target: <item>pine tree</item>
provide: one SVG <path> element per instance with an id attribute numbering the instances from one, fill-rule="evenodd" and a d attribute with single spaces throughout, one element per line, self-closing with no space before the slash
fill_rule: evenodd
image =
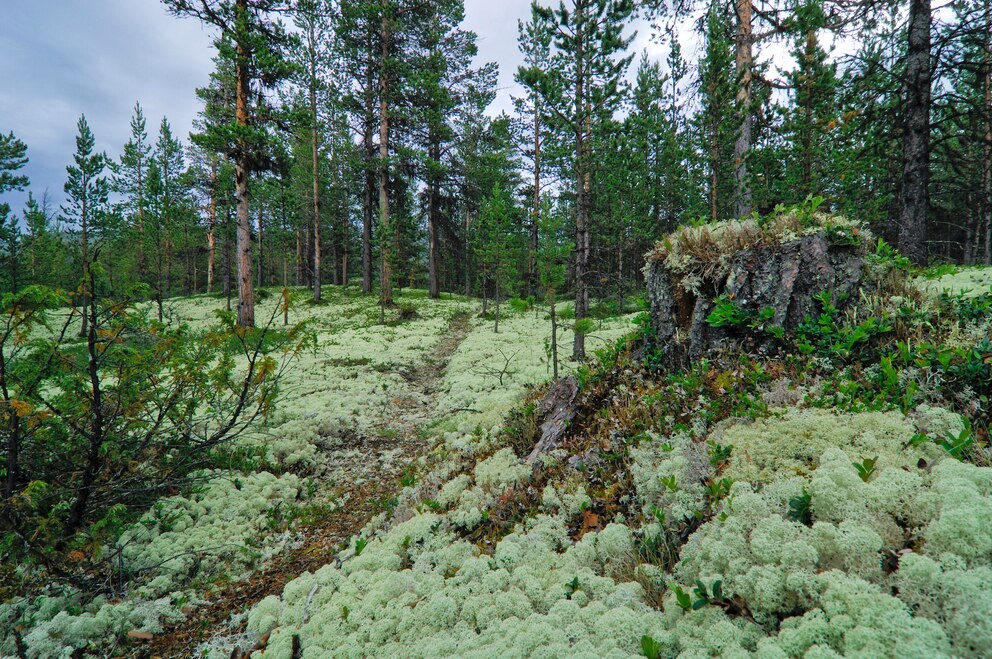
<path id="1" fill-rule="evenodd" d="M 879 14 L 874 17 L 844 78 L 840 91 L 840 120 L 831 137 L 841 168 L 834 182 L 837 190 L 835 202 L 838 211 L 867 223 L 879 235 L 895 245 L 897 238 L 893 230 L 898 209 L 897 198 L 901 173 L 901 133 L 902 111 L 899 63 L 902 59 L 902 52 L 892 47 L 904 42 L 895 40 L 901 20 L 896 7 L 887 15 Z"/>
<path id="2" fill-rule="evenodd" d="M 91 247 L 105 238 L 111 226 L 107 205 L 110 191 L 108 180 L 104 175 L 109 160 L 104 152 L 94 153 L 95 139 L 85 117 L 81 116 L 77 124 L 76 151 L 73 157 L 74 165 L 67 166 L 67 180 L 63 188 L 68 198 L 62 208 L 62 219 L 78 229 L 81 258 L 81 284 L 80 291 L 82 308 L 80 336 L 86 336 L 88 329 L 88 318 L 87 309 L 93 293 L 92 261 L 94 257 Z"/>
<path id="3" fill-rule="evenodd" d="M 520 71 L 521 78 L 529 85 L 539 90 L 543 102 L 573 139 L 573 152 L 576 241 L 574 275 L 576 300 L 575 311 L 577 323 L 581 322 L 588 312 L 591 257 L 591 196 L 593 188 L 592 170 L 592 123 L 611 117 L 622 96 L 623 76 L 632 58 L 626 51 L 632 37 L 623 33 L 634 11 L 634 4 L 628 0 L 572 0 L 560 3 L 557 9 L 539 7 L 537 12 L 554 36 L 555 51 L 550 69 L 525 68 Z M 585 335 L 576 331 L 573 349 L 573 359 L 580 360 L 585 358 Z"/>
<path id="4" fill-rule="evenodd" d="M 822 46 L 819 33 L 826 21 L 822 0 L 806 0 L 796 7 L 792 32 L 793 46 L 791 53 L 798 65 L 786 76 L 792 93 L 792 101 L 784 111 L 781 131 L 787 143 L 784 174 L 780 182 L 779 201 L 789 204 L 797 204 L 811 194 L 832 196 L 833 182 L 838 173 L 832 165 L 834 158 L 834 132 L 839 122 L 837 65 L 828 61 L 828 55 Z"/>
<path id="5" fill-rule="evenodd" d="M 412 119 L 418 123 L 423 177 L 425 185 L 424 202 L 426 209 L 428 253 L 428 292 L 434 299 L 440 296 L 440 236 L 442 224 L 452 222 L 443 216 L 444 207 L 444 192 L 452 177 L 451 149 L 456 135 L 455 119 L 460 114 L 468 113 L 478 117 L 494 97 L 496 64 L 487 64 L 478 69 L 470 67 L 477 52 L 476 35 L 459 27 L 464 19 L 464 0 L 448 0 L 431 4 L 431 10 L 424 20 L 420 36 L 419 52 L 412 73 L 411 85 L 415 92 L 415 110 Z"/>
<path id="6" fill-rule="evenodd" d="M 198 171 L 197 183 L 203 194 L 207 195 L 207 230 L 206 234 L 207 252 L 206 276 L 208 293 L 212 292 L 217 270 L 217 238 L 229 235 L 224 221 L 227 216 L 227 204 L 233 197 L 227 194 L 228 181 L 233 182 L 233 171 L 229 172 L 227 144 L 219 143 L 210 137 L 221 132 L 234 121 L 234 108 L 235 86 L 233 63 L 219 53 L 214 59 L 214 67 L 207 86 L 195 91 L 203 106 L 194 124 L 195 133 L 191 134 Z M 226 276 L 223 285 L 226 294 L 229 283 Z M 222 269 L 227 269 L 226 259 L 221 265 Z"/>
<path id="7" fill-rule="evenodd" d="M 153 158 L 158 174 L 160 201 L 159 210 L 156 253 L 157 296 L 160 316 L 162 299 L 172 297 L 172 261 L 175 236 L 179 227 L 183 224 L 188 207 L 186 189 L 182 176 L 186 168 L 182 144 L 174 137 L 168 119 L 162 118 Z"/>
<path id="8" fill-rule="evenodd" d="M 698 66 L 698 88 L 700 108 L 694 120 L 698 141 L 698 148 L 706 169 L 707 181 L 708 215 L 712 221 L 732 215 L 736 209 L 729 202 L 734 199 L 734 181 L 732 167 L 734 160 L 734 150 L 737 139 L 735 74 L 729 34 L 729 26 L 715 3 L 706 14 L 704 23 L 705 53 Z"/>
<path id="9" fill-rule="evenodd" d="M 328 0 L 298 0 L 294 10 L 294 23 L 301 34 L 302 48 L 299 68 L 300 86 L 306 92 L 310 139 L 310 156 L 312 220 L 313 282 L 313 301 L 319 303 L 321 299 L 321 256 L 322 252 L 321 231 L 321 183 L 320 176 L 322 152 L 325 147 L 326 131 L 325 122 L 321 115 L 321 108 L 333 103 L 334 93 L 329 99 L 326 94 L 328 90 L 327 80 L 331 63 L 334 34 L 329 18 L 332 8 Z"/>
<path id="10" fill-rule="evenodd" d="M 934 218 L 931 237 L 938 238 L 943 247 L 943 259 L 957 259 L 966 263 L 988 263 L 990 259 L 990 218 L 992 214 L 992 75 L 992 0 L 970 0 L 955 4 L 955 21 L 941 22 L 936 31 L 935 40 L 946 44 L 943 57 L 938 62 L 934 77 L 944 83 L 935 86 L 933 117 L 933 156 L 931 169 L 932 209 Z"/>
<path id="11" fill-rule="evenodd" d="M 233 60 L 235 86 L 234 121 L 208 133 L 202 141 L 215 144 L 218 151 L 225 150 L 232 156 L 235 166 L 237 209 L 237 246 L 238 324 L 243 327 L 254 327 L 254 298 L 251 268 L 251 228 L 249 178 L 251 173 L 265 168 L 265 145 L 268 140 L 265 118 L 272 114 L 265 105 L 263 96 L 252 92 L 253 82 L 264 88 L 271 88 L 290 75 L 291 69 L 283 51 L 292 41 L 280 23 L 272 19 L 272 14 L 290 9 L 288 0 L 218 0 L 214 2 L 187 0 L 162 0 L 171 12 L 179 16 L 191 16 L 220 30 L 222 35 L 215 43 L 221 55 Z"/>
<path id="12" fill-rule="evenodd" d="M 405 183 L 393 181 L 400 143 L 393 141 L 395 131 L 408 120 L 411 110 L 413 70 L 416 63 L 417 38 L 432 10 L 432 3 L 422 3 L 411 0 L 380 0 L 378 11 L 378 52 L 376 62 L 378 73 L 378 190 L 380 265 L 380 309 L 393 304 L 393 277 L 399 250 L 400 222 L 390 209 L 392 187 L 405 188 Z"/>
<path id="13" fill-rule="evenodd" d="M 523 98 L 514 98 L 515 110 L 521 125 L 521 152 L 524 158 L 529 161 L 532 180 L 531 208 L 529 215 L 529 229 L 530 237 L 528 253 L 527 278 L 530 291 L 533 295 L 541 282 L 537 264 L 541 218 L 543 189 L 546 184 L 545 159 L 543 151 L 550 123 L 538 89 L 527 85 L 526 77 L 519 70 L 514 79 L 528 90 Z M 523 56 L 525 70 L 545 71 L 550 67 L 553 36 L 546 21 L 542 20 L 537 5 L 531 4 L 529 21 L 518 21 L 518 49 Z M 537 81 L 532 77 L 532 83 Z"/>
<path id="14" fill-rule="evenodd" d="M 688 215 L 699 205 L 702 198 L 698 170 L 693 164 L 691 155 L 692 143 L 692 134 L 687 115 L 688 108 L 686 79 L 689 75 L 689 67 L 682 54 L 682 49 L 673 23 L 666 28 L 666 40 L 669 46 L 669 51 L 666 57 L 667 75 L 660 91 L 665 102 L 662 136 L 663 189 L 662 200 L 664 210 L 662 227 L 655 227 L 653 237 L 658 237 L 661 233 L 674 230 L 684 216 Z"/>
<path id="15" fill-rule="evenodd" d="M 637 198 L 633 200 L 636 215 L 645 219 L 648 225 L 655 227 L 654 232 L 660 233 L 664 231 L 662 224 L 666 212 L 662 198 L 664 191 L 664 170 L 666 163 L 664 151 L 670 141 L 666 128 L 667 120 L 662 104 L 667 79 L 658 63 L 650 62 L 645 51 L 640 60 L 632 93 L 632 109 L 625 122 L 625 131 L 630 137 L 628 164 L 637 182 Z M 611 162 L 611 168 L 619 163 Z"/>
<path id="16" fill-rule="evenodd" d="M 900 201 L 899 232 L 899 248 L 910 260 L 919 265 L 926 265 L 928 253 L 927 243 L 930 208 L 929 180 L 931 143 L 930 138 L 931 97 L 932 93 L 931 46 L 932 13 L 931 0 L 910 0 L 907 49 L 905 119 L 903 131 L 903 168 Z"/>
<path id="17" fill-rule="evenodd" d="M 482 273 L 475 257 L 479 242 L 479 217 L 484 200 L 495 189 L 514 191 L 518 189 L 520 184 L 515 135 L 512 122 L 505 114 L 493 119 L 483 117 L 478 120 L 466 116 L 459 126 L 455 157 L 455 168 L 460 174 L 458 185 L 460 196 L 459 210 L 464 222 L 461 235 L 462 241 L 460 252 L 465 295 L 472 295 L 474 283 L 478 278 L 483 298 L 483 311 L 487 311 L 490 283 Z"/>
<path id="18" fill-rule="evenodd" d="M 9 212 L 9 208 L 0 207 L 0 249 L 6 265 L 4 269 L 7 276 L 6 285 L 2 288 L 6 291 L 16 292 L 22 283 L 18 278 L 23 240 L 21 228 L 18 217 Z"/>
<path id="19" fill-rule="evenodd" d="M 28 164 L 27 146 L 11 132 L 6 135 L 0 133 L 0 195 L 12 190 L 23 190 L 29 183 L 28 177 L 14 173 Z M 10 211 L 9 206 L 6 211 Z"/>
<path id="20" fill-rule="evenodd" d="M 564 228 L 564 219 L 560 213 L 552 209 L 546 197 L 542 202 L 542 209 L 539 215 L 539 234 L 538 271 L 545 302 L 548 306 L 550 325 L 550 336 L 548 350 L 552 366 L 553 379 L 557 379 L 559 375 L 557 296 L 566 279 L 568 261 L 571 260 L 574 245 L 568 241 Z"/>
<path id="21" fill-rule="evenodd" d="M 11 133 L 6 135 L 0 134 L 0 195 L 12 190 L 23 190 L 30 182 L 26 176 L 15 174 L 28 163 L 26 145 Z M 4 246 L 4 256 L 7 261 L 9 277 L 8 289 L 15 292 L 18 288 L 18 260 L 21 243 L 21 230 L 17 218 L 12 214 L 10 205 L 5 201 L 0 201 L 0 241 Z"/>
<path id="22" fill-rule="evenodd" d="M 137 278 L 139 282 L 146 283 L 146 227 L 148 170 L 152 165 L 150 161 L 151 146 L 148 142 L 145 118 L 140 104 L 136 102 L 131 123 L 131 137 L 124 147 L 118 163 L 112 164 L 113 177 L 112 182 L 113 191 L 122 197 L 118 211 L 125 216 L 134 237 L 133 248 L 136 254 Z"/>
<path id="23" fill-rule="evenodd" d="M 499 333 L 501 302 L 506 293 L 510 281 L 512 257 L 512 232 L 514 208 L 512 199 L 507 191 L 497 184 L 483 200 L 480 208 L 477 247 L 477 255 L 484 281 L 493 285 L 495 308 L 493 333 Z"/>
<path id="24" fill-rule="evenodd" d="M 61 279 L 59 269 L 65 260 L 61 242 L 53 230 L 47 192 L 40 203 L 30 191 L 23 212 L 23 224 L 26 229 L 23 250 L 26 254 L 27 282 L 52 287 L 59 285 Z"/>
<path id="25" fill-rule="evenodd" d="M 374 142 L 378 108 L 379 68 L 378 53 L 379 23 L 378 19 L 379 3 L 368 0 L 360 2 L 348 2 L 341 5 L 339 18 L 335 23 L 335 32 L 342 68 L 345 73 L 349 84 L 343 90 L 342 103 L 350 116 L 355 132 L 361 138 L 362 204 L 362 291 L 369 294 L 372 290 L 374 262 L 373 249 L 373 238 L 376 210 L 376 176 L 378 169 L 376 161 L 377 150 Z"/>

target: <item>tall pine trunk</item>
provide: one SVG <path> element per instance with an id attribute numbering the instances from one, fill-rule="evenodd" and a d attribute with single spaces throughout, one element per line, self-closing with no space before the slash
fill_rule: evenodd
<path id="1" fill-rule="evenodd" d="M 223 259 L 224 293 L 226 301 L 226 309 L 230 313 L 233 290 L 233 265 L 232 236 L 232 230 L 233 220 L 230 206 L 228 206 L 226 222 L 224 228 L 224 248 Z"/>
<path id="2" fill-rule="evenodd" d="M 85 182 L 83 187 L 84 195 L 81 204 L 80 219 L 81 237 L 81 251 L 83 270 L 82 276 L 83 280 L 82 289 L 82 319 L 79 337 L 86 337 L 88 330 L 88 310 L 90 295 L 93 292 L 89 290 L 90 284 L 90 272 L 88 238 L 88 207 L 87 200 L 85 196 Z"/>
<path id="3" fill-rule="evenodd" d="M 438 272 L 438 261 L 439 257 L 438 248 L 437 224 L 438 204 L 438 183 L 437 176 L 434 166 L 439 165 L 440 155 L 440 149 L 435 132 L 432 128 L 429 140 L 429 153 L 428 157 L 432 165 L 428 173 L 428 211 L 427 215 L 428 245 L 429 297 L 437 299 L 440 295 L 440 286 Z"/>
<path id="4" fill-rule="evenodd" d="M 172 243 L 169 231 L 167 229 L 165 240 L 165 296 L 164 294 L 165 299 L 171 298 L 171 294 L 172 272 L 171 268 L 172 264 Z"/>
<path id="5" fill-rule="evenodd" d="M 301 226 L 297 226 L 296 233 L 296 273 L 295 284 L 297 287 L 302 286 L 304 278 L 303 274 L 304 262 L 303 237 L 303 230 Z"/>
<path id="6" fill-rule="evenodd" d="M 982 115 L 984 124 L 983 166 L 982 177 L 983 210 L 982 225 L 979 230 L 979 235 L 984 231 L 983 261 L 984 265 L 992 265 L 992 0 L 984 0 L 983 7 L 983 57 L 982 78 L 984 106 Z"/>
<path id="7" fill-rule="evenodd" d="M 575 133 L 576 219 L 575 266 L 575 319 L 577 324 L 585 318 L 588 305 L 588 288 L 587 275 L 589 267 L 590 250 L 589 211 L 589 197 L 591 182 L 588 171 L 587 136 L 590 118 L 586 84 L 587 56 L 583 20 L 577 20 L 575 40 L 576 44 L 576 55 L 575 106 L 578 111 L 574 127 Z M 573 360 L 579 361 L 585 358 L 585 336 L 577 331 L 574 335 L 573 350 Z M 576 2 L 575 9 L 576 16 L 583 15 L 586 10 L 586 2 Z"/>
<path id="8" fill-rule="evenodd" d="M 362 291 L 369 294 L 372 289 L 372 274 L 373 266 L 372 251 L 373 219 L 373 199 L 374 177 L 370 166 L 365 173 L 364 178 L 363 220 L 362 227 Z M 371 145 L 366 159 L 367 163 L 372 163 Z M 371 144 L 370 132 L 368 144 Z"/>
<path id="9" fill-rule="evenodd" d="M 257 258 L 257 285 L 260 289 L 263 285 L 263 208 L 261 204 L 258 205 L 257 226 L 258 241 Z"/>
<path id="10" fill-rule="evenodd" d="M 321 248 L 320 215 L 321 210 L 319 180 L 318 118 L 317 113 L 316 87 L 317 83 L 315 54 L 311 53 L 311 60 L 309 97 L 312 115 L 312 130 L 311 149 L 312 167 L 313 221 L 314 277 L 313 302 L 321 302 Z"/>
<path id="11" fill-rule="evenodd" d="M 362 291 L 367 294 L 372 291 L 373 269 L 372 245 L 373 235 L 375 171 L 374 169 L 375 155 L 373 143 L 374 121 L 374 72 L 370 65 L 366 82 L 365 114 L 363 122 L 363 145 L 365 161 L 362 238 Z"/>
<path id="12" fill-rule="evenodd" d="M 931 0 L 910 0 L 910 10 L 906 67 L 906 90 L 903 169 L 899 223 L 899 242 L 901 251 L 916 265 L 925 265 L 927 261 L 927 240 L 929 205 L 931 80 Z"/>
<path id="13" fill-rule="evenodd" d="M 551 354 L 553 370 L 553 377 L 556 381 L 559 376 L 559 361 L 558 352 L 557 331 L 558 325 L 557 325 L 556 302 L 553 292 L 549 297 L 549 306 L 551 326 Z"/>
<path id="14" fill-rule="evenodd" d="M 739 217 L 750 215 L 752 208 L 752 195 L 748 179 L 747 160 L 752 145 L 754 120 L 752 109 L 753 97 L 753 11 L 752 0 L 735 0 L 737 22 L 736 37 L 736 62 L 738 81 L 737 103 L 741 121 L 734 150 L 735 213 Z"/>
<path id="15" fill-rule="evenodd" d="M 254 295 L 251 269 L 251 222 L 249 204 L 249 166 L 250 162 L 247 142 L 243 139 L 239 139 L 235 168 L 235 178 L 237 206 L 236 252 L 238 305 L 237 306 L 237 324 L 242 327 L 254 327 Z M 235 118 L 237 123 L 242 129 L 247 130 L 249 123 L 248 102 L 249 86 L 249 54 L 247 45 L 240 39 L 237 44 L 235 57 L 236 97 Z M 236 0 L 236 20 L 240 26 L 246 25 L 248 20 L 247 0 Z"/>
<path id="16" fill-rule="evenodd" d="M 210 200 L 208 218 L 207 245 L 207 281 L 206 285 L 208 294 L 212 294 L 215 270 L 215 257 L 216 243 L 215 230 L 217 218 L 217 162 L 215 158 L 211 165 Z"/>
<path id="17" fill-rule="evenodd" d="M 145 226 L 143 208 L 144 210 L 144 184 L 143 173 L 144 169 L 141 160 L 141 152 L 139 147 L 138 152 L 137 174 L 138 192 L 138 210 L 137 219 L 138 231 L 137 260 L 139 283 L 145 283 L 146 272 L 147 268 L 145 250 Z"/>
<path id="18" fill-rule="evenodd" d="M 534 99 L 534 120 L 533 124 L 534 136 L 534 185 L 533 204 L 530 231 L 530 245 L 528 265 L 529 282 L 531 294 L 536 294 L 539 284 L 536 260 L 539 248 L 539 227 L 541 212 L 541 136 L 540 105 L 536 93 Z"/>
<path id="19" fill-rule="evenodd" d="M 469 209 L 466 204 L 465 214 L 464 231 L 464 294 L 466 297 L 471 296 L 472 289 L 471 282 L 471 270 L 470 266 L 471 258 L 470 228 L 471 226 L 471 214 Z"/>
<path id="20" fill-rule="evenodd" d="M 392 243 L 389 201 L 389 138 L 390 134 L 389 95 L 389 80 L 385 70 L 390 50 L 389 44 L 390 36 L 388 21 L 385 12 L 381 21 L 380 102 L 379 155 L 379 204 L 381 240 L 381 261 L 380 302 L 382 307 L 392 304 Z"/>

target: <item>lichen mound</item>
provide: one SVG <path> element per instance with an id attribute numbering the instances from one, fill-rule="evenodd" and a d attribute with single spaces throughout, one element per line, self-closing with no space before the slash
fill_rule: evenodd
<path id="1" fill-rule="evenodd" d="M 807 316 L 816 317 L 820 308 L 815 296 L 827 291 L 836 305 L 856 298 L 862 282 L 866 239 L 866 230 L 844 218 L 816 213 L 807 214 L 791 211 L 760 220 L 751 219 L 684 228 L 668 236 L 648 255 L 645 271 L 655 342 L 668 357 L 698 357 L 723 344 L 729 335 L 729 328 L 706 322 L 721 297 L 757 319 L 763 313 L 771 316 L 761 322 L 792 331 Z M 771 334 L 765 334 L 758 343 L 770 342 Z"/>
<path id="2" fill-rule="evenodd" d="M 270 596 L 252 608 L 246 623 L 252 639 L 269 635 L 266 649 L 254 658 L 401 656 L 406 657 L 641 657 L 647 635 L 657 656 L 691 659 L 716 656 L 773 659 L 812 657 L 987 657 L 992 648 L 992 469 L 959 461 L 929 446 L 909 442 L 933 413 L 876 412 L 839 414 L 820 409 L 793 409 L 758 421 L 736 420 L 710 433 L 714 442 L 735 447 L 725 472 L 734 481 L 715 511 L 689 534 L 668 571 L 644 558 L 645 540 L 660 533 L 662 524 L 678 524 L 706 506 L 701 479 L 713 467 L 689 434 L 645 439 L 629 456 L 633 484 L 628 515 L 576 538 L 572 522 L 591 503 L 585 488 L 545 486 L 538 506 L 495 543 L 475 543 L 457 518 L 463 504 L 447 512 L 420 511 L 401 524 L 371 533 L 363 551 L 291 581 L 280 596 Z M 512 486 L 531 487 L 530 471 L 509 448 L 502 448 L 444 486 L 437 499 L 446 508 L 475 487 L 502 493 Z M 722 582 L 725 605 L 684 606 L 677 601 L 676 585 L 711 584 Z M 878 455 L 877 470 L 866 478 L 854 466 L 864 454 Z M 794 515 L 795 499 L 806 498 L 809 515 Z M 778 456 L 789 440 L 809 445 Z M 947 425 L 960 429 L 961 419 L 946 412 Z M 229 647 L 210 656 L 229 656 Z"/>

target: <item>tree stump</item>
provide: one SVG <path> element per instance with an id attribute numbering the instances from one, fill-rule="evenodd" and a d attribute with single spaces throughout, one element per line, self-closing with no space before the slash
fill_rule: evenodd
<path id="1" fill-rule="evenodd" d="M 747 327 L 714 326 L 707 319 L 720 301 L 733 303 L 748 318 L 766 318 L 761 322 L 791 333 L 807 316 L 815 318 L 821 313 L 822 305 L 814 296 L 826 291 L 839 309 L 856 300 L 862 283 L 866 236 L 857 226 L 838 218 L 838 225 L 819 217 L 817 226 L 797 228 L 780 222 L 766 227 L 750 221 L 681 230 L 668 238 L 648 255 L 645 271 L 652 324 L 652 345 L 665 365 L 677 365 L 723 348 L 729 339 L 744 336 L 760 350 L 775 342 L 772 333 L 749 331 Z"/>

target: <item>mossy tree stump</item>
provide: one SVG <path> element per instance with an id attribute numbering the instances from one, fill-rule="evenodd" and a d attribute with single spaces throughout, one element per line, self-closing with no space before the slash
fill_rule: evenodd
<path id="1" fill-rule="evenodd" d="M 730 339 L 742 338 L 758 349 L 767 349 L 780 334 L 792 332 L 807 317 L 816 318 L 823 309 L 818 294 L 829 293 L 832 303 L 841 309 L 856 298 L 863 279 L 866 231 L 842 218 L 818 214 L 802 218 L 792 212 L 760 221 L 729 222 L 683 229 L 667 237 L 648 255 L 645 271 L 653 331 L 652 342 L 664 362 L 672 364 L 698 358 L 724 347 Z M 724 312 L 731 303 L 737 323 L 712 323 L 711 315 L 720 304 Z"/>

